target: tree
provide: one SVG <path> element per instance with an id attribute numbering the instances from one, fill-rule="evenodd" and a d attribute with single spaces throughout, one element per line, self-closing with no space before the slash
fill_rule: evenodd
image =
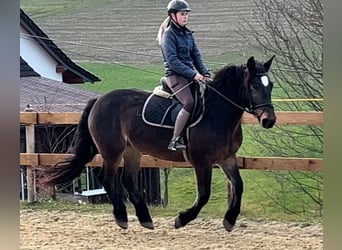
<path id="1" fill-rule="evenodd" d="M 248 42 L 251 47 L 258 50 L 267 58 L 276 54 L 276 59 L 272 67 L 272 78 L 275 83 L 275 94 L 282 98 L 294 99 L 298 98 L 317 99 L 323 98 L 323 75 L 322 71 L 323 43 L 323 0 L 294 0 L 290 1 L 274 0 L 255 0 L 255 8 L 253 12 L 253 18 L 245 20 L 239 31 L 241 35 L 248 38 Z M 304 157 L 323 157 L 323 136 L 322 127 L 318 126 L 277 126 L 266 134 L 258 129 L 248 130 L 251 136 L 268 155 Z M 305 194 L 318 206 L 320 216 L 323 205 L 322 204 L 322 173 L 290 173 L 268 172 L 267 174 L 272 175 L 282 188 L 285 182 L 285 187 L 294 189 Z M 292 102 L 276 103 L 276 110 L 315 111 L 323 111 L 323 103 L 318 101 L 310 101 L 302 102 L 290 101 Z M 282 202 L 277 202 L 285 208 L 286 204 Z M 308 178 L 313 181 L 304 183 Z"/>

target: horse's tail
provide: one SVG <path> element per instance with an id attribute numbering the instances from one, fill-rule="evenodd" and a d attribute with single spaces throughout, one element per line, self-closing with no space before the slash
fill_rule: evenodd
<path id="1" fill-rule="evenodd" d="M 39 182 L 46 185 L 51 185 L 62 184 L 71 181 L 78 176 L 85 169 L 85 165 L 92 160 L 97 153 L 98 152 L 96 146 L 93 141 L 88 128 L 88 119 L 90 111 L 94 104 L 97 99 L 91 99 L 87 104 L 81 116 L 77 129 L 75 133 L 72 151 L 74 154 L 70 158 L 63 161 L 59 162 L 51 168 L 44 168 L 43 172 L 43 176 L 41 176 Z"/>

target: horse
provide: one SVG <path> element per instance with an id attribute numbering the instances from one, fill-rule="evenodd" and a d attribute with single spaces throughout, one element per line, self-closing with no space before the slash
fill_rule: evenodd
<path id="1" fill-rule="evenodd" d="M 154 224 L 146 204 L 138 191 L 137 184 L 137 177 L 140 167 L 141 155 L 146 154 L 164 160 L 179 162 L 189 162 L 194 169 L 197 180 L 197 196 L 192 206 L 185 210 L 180 211 L 174 222 L 175 229 L 183 227 L 196 218 L 203 207 L 208 202 L 211 192 L 212 168 L 216 166 L 221 167 L 227 178 L 228 208 L 223 220 L 223 226 L 228 231 L 232 230 L 240 213 L 240 209 L 243 190 L 243 181 L 240 175 L 236 154 L 242 143 L 243 139 L 241 122 L 243 113 L 247 112 L 252 114 L 263 128 L 269 129 L 276 123 L 276 117 L 271 98 L 273 83 L 268 75 L 274 55 L 266 62 L 257 61 L 252 55 L 245 64 L 238 65 L 228 64 L 214 73 L 213 79 L 209 82 L 205 83 L 204 98 L 206 105 L 200 121 L 193 126 L 187 128 L 186 152 L 173 151 L 166 149 L 173 132 L 170 128 L 152 126 L 144 122 L 141 115 L 144 104 L 152 92 L 136 88 L 127 89 L 117 89 L 89 101 L 82 114 L 75 135 L 72 156 L 60 162 L 50 168 L 44 168 L 44 178 L 41 184 L 54 185 L 68 182 L 80 175 L 86 164 L 90 162 L 97 153 L 101 154 L 104 164 L 99 168 L 98 179 L 103 186 L 112 204 L 114 220 L 118 226 L 124 229 L 128 229 L 128 221 L 126 207 L 124 202 L 115 190 L 114 179 L 117 173 L 119 163 L 123 158 L 124 164 L 121 179 L 122 183 L 127 190 L 129 200 L 134 206 L 137 217 L 141 226 L 150 229 L 154 229 Z"/>

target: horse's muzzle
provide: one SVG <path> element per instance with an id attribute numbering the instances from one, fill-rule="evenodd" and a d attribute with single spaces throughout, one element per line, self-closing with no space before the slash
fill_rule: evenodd
<path id="1" fill-rule="evenodd" d="M 259 114 L 257 115 L 259 122 L 262 127 L 266 129 L 271 128 L 273 127 L 276 121 L 276 116 L 274 112 L 273 108 L 269 108 L 267 109 L 262 111 L 260 115 Z"/>

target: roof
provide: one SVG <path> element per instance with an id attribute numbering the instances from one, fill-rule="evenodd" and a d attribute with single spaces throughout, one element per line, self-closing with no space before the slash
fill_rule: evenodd
<path id="1" fill-rule="evenodd" d="M 59 65 L 59 70 L 63 71 L 63 81 L 67 83 L 76 83 L 93 82 L 100 81 L 100 78 L 91 73 L 75 63 L 44 33 L 33 21 L 33 20 L 29 18 L 21 8 L 20 10 L 20 22 L 21 26 L 27 30 L 30 34 L 50 55 L 52 57 L 57 61 Z"/>
<path id="2" fill-rule="evenodd" d="M 101 95 L 99 94 L 82 89 L 76 87 L 69 84 L 39 76 L 34 76 L 30 77 L 20 77 L 20 111 L 24 111 L 28 106 L 34 110 L 32 111 L 60 112 L 78 112 L 83 111 L 87 103 L 91 99 L 96 98 Z"/>
<path id="3" fill-rule="evenodd" d="M 21 57 L 20 58 L 20 77 L 24 77 L 37 76 L 41 76 L 36 72 L 35 72 L 27 62 Z"/>

